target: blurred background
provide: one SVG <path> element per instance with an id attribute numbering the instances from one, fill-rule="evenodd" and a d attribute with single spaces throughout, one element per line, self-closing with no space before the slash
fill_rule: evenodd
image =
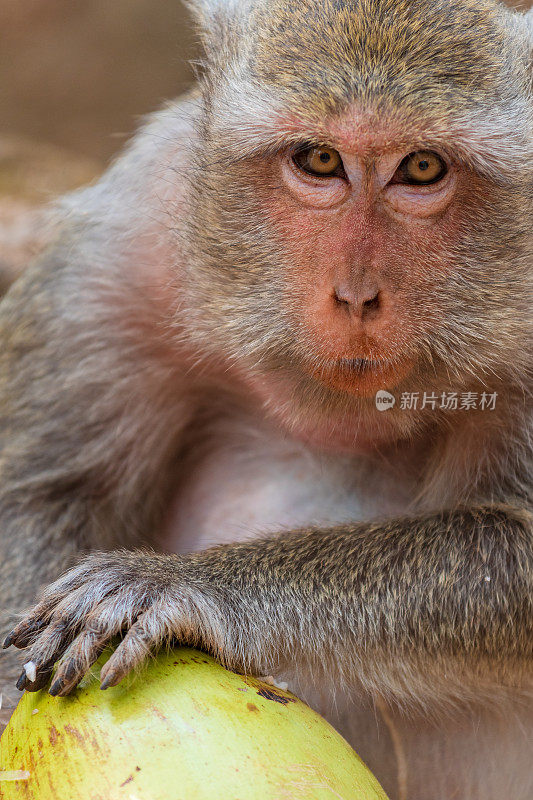
<path id="1" fill-rule="evenodd" d="M 179 0 L 0 0 L 0 134 L 18 135 L 68 148 L 95 159 L 104 160 L 120 147 L 126 134 L 132 131 L 139 116 L 157 108 L 163 99 L 179 94 L 192 81 L 188 60 L 194 57 L 194 37 L 189 18 Z"/>
<path id="2" fill-rule="evenodd" d="M 99 173 L 136 127 L 141 116 L 158 108 L 164 99 L 180 94 L 193 81 L 189 62 L 197 53 L 196 37 L 188 14 L 180 0 L 0 0 L 0 295 L 11 278 L 42 244 L 34 210 L 51 197 L 90 180 Z M 518 0 L 508 3 L 522 9 L 530 6 L 533 0 Z"/>
<path id="3" fill-rule="evenodd" d="M 93 179 L 136 128 L 143 115 L 157 109 L 165 99 L 180 94 L 193 81 L 189 61 L 196 56 L 196 39 L 189 16 L 180 0 L 0 0 L 0 298 L 11 281 L 46 242 L 46 227 L 41 225 L 42 205 L 51 198 Z"/>

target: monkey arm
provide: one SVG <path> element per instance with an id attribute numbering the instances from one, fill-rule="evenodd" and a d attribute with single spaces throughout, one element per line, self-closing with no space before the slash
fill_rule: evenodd
<path id="1" fill-rule="evenodd" d="M 63 656 L 52 687 L 53 694 L 65 694 L 72 690 L 112 636 L 125 631 L 125 638 L 102 670 L 103 687 L 116 684 L 155 647 L 174 638 L 201 645 L 219 655 L 229 666 L 261 673 L 292 664 L 333 664 L 346 678 L 373 681 L 365 672 L 392 670 L 401 653 L 403 664 L 463 664 L 470 672 L 488 662 L 493 676 L 499 664 L 526 663 L 533 653 L 533 527 L 530 513 L 503 505 L 441 512 L 424 518 L 288 532 L 264 540 L 218 547 L 187 556 L 154 554 L 140 551 L 93 554 L 47 589 L 40 604 L 9 634 L 5 645 L 30 646 L 27 658 L 37 665 L 37 680 L 30 688 L 41 688 L 49 679 L 54 661 Z M 24 672 L 18 687 L 30 686 Z"/>
<path id="2" fill-rule="evenodd" d="M 181 434 L 192 412 L 179 387 L 179 363 L 173 371 L 164 364 L 158 342 L 146 343 L 152 320 L 136 308 L 131 287 L 118 280 L 105 293 L 106 280 L 80 259 L 73 266 L 66 256 L 77 244 L 68 243 L 65 254 L 55 249 L 25 273 L 3 300 L 0 309 L 0 574 L 0 627 L 9 629 L 38 594 L 40 588 L 54 580 L 86 550 L 115 548 L 120 544 L 133 547 L 159 524 L 170 471 L 166 465 L 174 458 Z M 0 660 L 0 693 L 15 680 L 20 667 L 9 653 Z"/>

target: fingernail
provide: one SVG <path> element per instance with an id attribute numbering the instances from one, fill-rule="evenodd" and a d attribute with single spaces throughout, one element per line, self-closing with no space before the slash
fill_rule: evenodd
<path id="1" fill-rule="evenodd" d="M 53 696 L 57 696 L 61 691 L 63 687 L 63 683 L 62 679 L 57 679 L 55 680 L 54 680 L 50 687 L 48 691 L 49 694 Z"/>
<path id="2" fill-rule="evenodd" d="M 100 687 L 101 690 L 105 690 L 110 687 L 115 685 L 116 681 L 114 677 L 113 673 L 109 673 L 102 681 Z"/>
<path id="3" fill-rule="evenodd" d="M 16 683 L 16 687 L 19 691 L 23 691 L 25 688 L 27 680 L 27 676 L 25 671 L 23 671 Z"/>
<path id="4" fill-rule="evenodd" d="M 73 658 L 63 665 L 62 671 L 63 675 L 63 680 L 66 682 L 70 682 L 78 674 L 79 670 L 78 662 Z"/>

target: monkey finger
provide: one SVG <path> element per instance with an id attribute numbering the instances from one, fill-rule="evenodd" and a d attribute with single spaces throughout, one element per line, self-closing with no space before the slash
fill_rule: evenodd
<path id="1" fill-rule="evenodd" d="M 76 638 L 58 665 L 49 693 L 54 696 L 64 696 L 73 691 L 86 673 L 97 660 L 108 642 L 108 636 L 102 636 L 93 631 L 85 631 Z"/>
<path id="2" fill-rule="evenodd" d="M 65 598 L 65 594 L 56 592 L 54 589 L 58 582 L 47 589 L 45 595 L 42 600 L 33 607 L 27 614 L 7 635 L 2 644 L 3 649 L 13 646 L 22 649 L 26 647 L 34 641 L 36 637 L 47 625 L 50 621 L 56 609 Z"/>
<path id="3" fill-rule="evenodd" d="M 32 638 L 46 627 L 58 613 L 63 617 L 65 616 L 64 610 L 65 604 L 70 608 L 74 608 L 76 604 L 86 594 L 82 587 L 72 591 L 68 594 L 52 592 L 53 584 L 45 593 L 43 597 L 10 632 L 4 641 L 3 646 L 8 647 L 12 645 L 18 648 L 24 648 L 30 643 Z"/>
<path id="4" fill-rule="evenodd" d="M 41 669 L 37 675 L 36 680 L 33 682 L 28 681 L 25 687 L 26 691 L 31 692 L 35 692 L 40 690 L 44 688 L 49 682 L 53 673 L 53 664 L 51 666 L 45 669 L 41 668 Z"/>
<path id="5" fill-rule="evenodd" d="M 53 665 L 64 651 L 72 637 L 72 629 L 68 620 L 58 619 L 44 630 L 28 650 L 27 661 L 32 663 L 35 667 L 37 678 L 41 689 L 41 673 L 48 672 L 46 683 L 50 677 Z M 22 673 L 17 684 L 18 689 L 25 688 L 32 692 L 29 679 L 24 680 Z"/>
<path id="6" fill-rule="evenodd" d="M 32 682 L 24 669 L 16 684 L 17 688 L 21 691 L 25 690 L 31 692 L 35 692 L 41 690 L 48 684 L 53 672 L 53 663 L 45 666 L 44 665 L 40 667 L 36 675 L 36 679 Z"/>
<path id="7" fill-rule="evenodd" d="M 163 621 L 164 617 L 160 608 L 153 607 L 139 616 L 113 654 L 103 667 L 100 674 L 101 684 L 100 688 L 104 690 L 119 683 L 125 676 L 129 672 L 144 661 L 147 656 L 155 649 L 168 634 L 166 627 Z"/>
<path id="8" fill-rule="evenodd" d="M 15 627 L 8 633 L 2 644 L 3 649 L 13 646 L 22 649 L 30 645 L 50 621 L 63 602 L 67 601 L 68 605 L 74 608 L 76 598 L 81 599 L 87 596 L 87 591 L 83 584 L 90 571 L 91 567 L 89 563 L 84 562 L 65 574 L 46 589 L 41 599 Z M 99 600 L 103 596 L 103 592 L 99 594 Z"/>
<path id="9" fill-rule="evenodd" d="M 34 692 L 43 688 L 49 681 L 53 672 L 55 659 L 53 656 L 49 661 L 45 661 L 38 664 L 30 659 L 24 664 L 24 668 L 15 686 L 21 691 L 25 690 L 30 692 Z"/>
<path id="10" fill-rule="evenodd" d="M 87 627 L 96 632 L 108 631 L 109 638 L 113 634 L 109 632 L 110 628 L 107 620 L 95 618 L 95 609 L 99 609 L 105 606 L 113 609 L 113 616 L 117 617 L 117 603 L 111 600 L 102 601 L 102 593 L 96 597 L 96 592 L 87 592 L 86 588 L 82 586 L 64 598 L 42 619 L 33 618 L 27 622 L 28 630 L 32 631 L 30 658 L 38 664 L 43 660 L 49 660 L 54 653 L 56 660 L 61 656 L 65 649 L 78 633 L 82 627 Z M 18 647 L 23 647 L 28 638 L 24 628 L 19 634 L 19 626 L 13 632 L 16 636 L 16 640 L 10 635 L 11 643 Z M 111 630 L 120 630 L 121 624 L 113 626 Z"/>
<path id="11" fill-rule="evenodd" d="M 29 620 L 22 620 L 16 627 L 11 630 L 2 643 L 4 650 L 12 645 L 20 649 L 27 647 L 34 641 L 47 624 L 46 620 L 33 618 Z"/>
<path id="12" fill-rule="evenodd" d="M 84 618 L 81 624 L 82 630 L 70 645 L 57 669 L 53 682 L 49 690 L 50 694 L 63 696 L 69 694 L 77 685 L 83 676 L 97 659 L 110 640 L 120 632 L 130 619 L 132 615 L 136 616 L 139 612 L 129 592 L 125 592 L 120 597 L 105 598 Z"/>
<path id="13" fill-rule="evenodd" d="M 58 603 L 47 599 L 40 602 L 33 607 L 26 615 L 9 633 L 4 640 L 2 646 L 5 648 L 12 646 L 22 649 L 30 645 L 45 627 L 49 624 Z"/>

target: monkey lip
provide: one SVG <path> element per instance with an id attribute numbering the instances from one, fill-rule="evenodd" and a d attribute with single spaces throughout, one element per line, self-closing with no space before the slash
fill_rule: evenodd
<path id="1" fill-rule="evenodd" d="M 353 358 L 355 359 L 342 358 L 337 361 L 338 366 L 342 369 L 348 371 L 361 373 L 362 374 L 370 370 L 381 369 L 387 362 L 377 360 L 362 358 Z"/>
<path id="2" fill-rule="evenodd" d="M 401 381 L 412 368 L 412 361 L 407 359 L 393 362 L 388 360 L 356 357 L 358 358 L 341 358 L 331 359 L 322 364 L 317 368 L 312 368 L 308 371 L 317 380 L 331 388 L 364 397 L 371 395 L 380 389 L 385 389 L 393 387 Z"/>

